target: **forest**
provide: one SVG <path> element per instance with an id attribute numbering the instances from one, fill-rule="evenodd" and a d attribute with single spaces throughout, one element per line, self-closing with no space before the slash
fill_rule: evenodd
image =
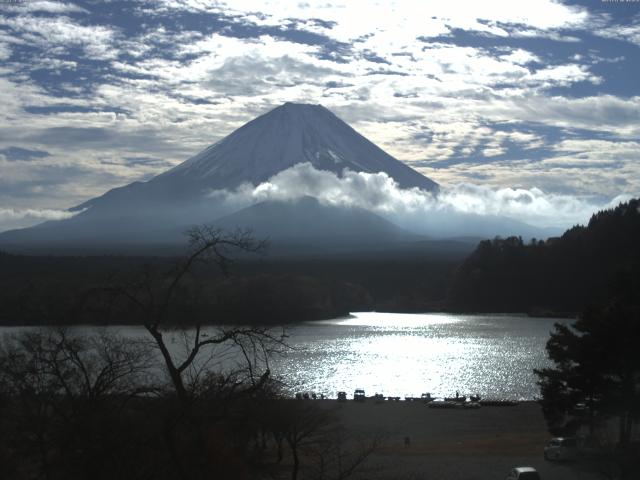
<path id="1" fill-rule="evenodd" d="M 620 296 L 640 298 L 640 200 L 635 199 L 608 210 L 601 211 L 593 215 L 586 226 L 576 226 L 566 231 L 561 237 L 525 242 L 520 237 L 497 238 L 480 242 L 476 249 L 458 268 L 451 282 L 447 297 L 447 307 L 454 311 L 479 312 L 522 312 L 534 315 L 572 315 L 594 305 L 603 305 Z"/>
<path id="2" fill-rule="evenodd" d="M 456 243 L 455 248 L 437 245 L 417 246 L 411 251 L 393 251 L 377 254 L 336 255 L 325 257 L 274 258 L 258 253 L 251 255 L 238 255 L 224 272 L 214 265 L 200 263 L 193 266 L 190 276 L 174 300 L 175 310 L 192 317 L 193 322 L 239 324 L 282 324 L 341 316 L 353 311 L 396 311 L 413 312 L 442 309 L 448 284 L 457 266 L 474 247 L 473 243 Z M 73 256 L 31 256 L 0 253 L 0 325 L 136 324 L 139 319 L 128 310 L 111 303 L 97 302 L 92 292 L 106 284 L 138 282 L 143 278 L 168 276 L 181 257 Z"/>

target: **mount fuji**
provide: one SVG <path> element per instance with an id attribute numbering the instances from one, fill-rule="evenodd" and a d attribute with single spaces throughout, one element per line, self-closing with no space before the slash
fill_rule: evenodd
<path id="1" fill-rule="evenodd" d="M 350 209 L 347 222 L 339 207 L 319 206 L 307 199 L 299 203 L 301 210 L 294 213 L 291 206 L 281 207 L 258 206 L 248 212 L 231 212 L 210 196 L 211 192 L 222 190 L 230 191 L 244 184 L 259 185 L 281 172 L 301 163 L 309 163 L 315 170 L 331 172 L 341 178 L 345 170 L 370 173 L 384 172 L 402 188 L 417 188 L 434 193 L 439 190 L 436 183 L 389 155 L 321 105 L 286 103 L 249 122 L 218 142 L 173 168 L 145 182 L 136 182 L 114 189 L 70 209 L 78 214 L 66 220 L 50 221 L 34 227 L 0 233 L 0 246 L 15 249 L 71 249 L 126 250 L 127 246 L 162 245 L 182 245 L 185 239 L 184 232 L 190 225 L 220 221 L 220 225 L 229 226 L 235 217 L 238 222 L 261 215 L 260 232 L 272 237 L 278 236 L 283 228 L 266 229 L 270 223 L 281 226 L 285 224 L 289 215 L 293 223 L 310 215 L 318 220 L 313 231 L 330 236 L 347 223 L 352 223 L 362 226 L 359 232 L 352 231 L 351 240 L 378 238 L 400 238 L 406 231 L 366 210 Z M 285 230 L 292 232 L 305 230 L 301 227 Z M 271 222 L 265 215 L 273 217 Z"/>
<path id="2" fill-rule="evenodd" d="M 202 196 L 213 190 L 232 189 L 244 183 L 258 185 L 265 182 L 278 173 L 299 163 L 308 162 L 317 170 L 330 171 L 341 176 L 344 170 L 373 173 L 384 172 L 396 181 L 401 188 L 417 187 L 429 191 L 437 191 L 439 185 L 386 153 L 324 107 L 320 105 L 286 103 L 256 118 L 184 162 L 146 182 L 135 182 L 124 187 L 114 189 L 99 197 L 89 200 L 71 210 L 111 210 L 126 205 L 129 209 L 132 205 L 145 206 L 150 203 L 157 206 L 157 202 L 178 205 Z"/>

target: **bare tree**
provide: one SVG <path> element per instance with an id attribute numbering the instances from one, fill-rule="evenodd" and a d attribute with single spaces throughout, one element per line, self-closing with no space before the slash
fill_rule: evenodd
<path id="1" fill-rule="evenodd" d="M 258 326 L 240 327 L 236 326 L 226 327 L 218 326 L 212 334 L 209 328 L 206 332 L 200 319 L 185 318 L 185 311 L 177 311 L 173 304 L 180 293 L 185 296 L 186 284 L 191 282 L 189 286 L 194 293 L 198 289 L 192 280 L 197 264 L 206 263 L 215 265 L 226 275 L 236 254 L 259 253 L 265 248 L 266 242 L 256 240 L 248 230 L 238 230 L 230 233 L 204 225 L 189 230 L 189 247 L 188 254 L 167 271 L 160 272 L 146 268 L 135 280 L 126 282 L 113 282 L 92 291 L 109 292 L 113 299 L 123 298 L 139 312 L 142 323 L 152 338 L 162 357 L 166 370 L 176 394 L 180 400 L 187 400 L 194 387 L 193 380 L 198 378 L 199 372 L 206 363 L 213 348 L 220 347 L 227 353 L 231 348 L 243 361 L 242 371 L 246 374 L 243 379 L 253 388 L 257 388 L 264 383 L 269 375 L 268 357 L 283 348 L 286 336 L 283 329 L 275 333 L 273 329 Z M 167 333 L 177 328 L 181 329 L 181 339 L 184 349 L 183 356 L 174 355 L 167 341 Z M 226 319 L 208 318 L 206 323 L 222 325 Z"/>
<path id="2" fill-rule="evenodd" d="M 125 443 L 115 425 L 122 422 L 124 409 L 131 400 L 151 390 L 144 380 L 150 364 L 150 351 L 131 339 L 103 334 L 87 337 L 70 333 L 63 329 L 43 329 L 24 332 L 19 335 L 5 338 L 0 346 L 0 384 L 4 385 L 6 407 L 10 414 L 3 426 L 10 436 L 11 452 L 3 465 L 14 465 L 16 479 L 38 473 L 47 478 L 59 478 L 64 472 L 68 475 L 91 476 L 105 466 L 105 451 L 116 451 L 116 446 Z M 110 428 L 94 428 L 101 424 L 109 424 Z"/>
<path id="3" fill-rule="evenodd" d="M 155 267 L 146 267 L 126 277 L 111 278 L 109 282 L 90 290 L 85 298 L 84 306 L 107 305 L 113 311 L 134 315 L 145 328 L 158 352 L 178 404 L 171 407 L 170 397 L 165 397 L 162 403 L 163 432 L 164 444 L 171 462 L 174 477 L 186 479 L 203 478 L 210 474 L 212 450 L 209 446 L 211 439 L 220 435 L 229 435 L 233 425 L 239 425 L 240 400 L 251 397 L 265 388 L 270 379 L 269 358 L 286 347 L 284 328 L 276 330 L 255 325 L 243 326 L 233 325 L 233 319 L 215 318 L 206 295 L 207 291 L 203 276 L 211 275 L 211 268 L 201 268 L 202 264 L 212 265 L 226 276 L 236 256 L 259 253 L 266 247 L 265 241 L 257 241 L 247 229 L 229 233 L 205 225 L 190 229 L 188 253 L 169 268 L 163 268 L 164 261 L 157 262 Z M 235 456 L 242 459 L 247 438 L 236 438 Z"/>

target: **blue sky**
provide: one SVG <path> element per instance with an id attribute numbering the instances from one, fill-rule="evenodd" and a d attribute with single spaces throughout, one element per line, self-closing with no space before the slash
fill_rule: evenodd
<path id="1" fill-rule="evenodd" d="M 391 154 L 444 185 L 479 184 L 496 188 L 535 189 L 550 195 L 595 199 L 603 205 L 621 195 L 640 194 L 640 1 L 557 2 L 549 0 L 506 1 L 322 2 L 165 0 L 76 2 L 0 0 L 0 230 L 65 215 L 63 210 L 120 185 L 149 178 L 195 154 L 261 113 L 286 101 L 323 104 Z"/>

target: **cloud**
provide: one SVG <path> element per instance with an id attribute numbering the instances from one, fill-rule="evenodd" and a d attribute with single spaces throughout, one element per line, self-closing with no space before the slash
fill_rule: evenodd
<path id="1" fill-rule="evenodd" d="M 13 146 L 0 150 L 0 155 L 3 155 L 7 160 L 12 161 L 26 161 L 34 159 L 43 158 L 50 156 L 49 152 L 38 150 L 27 149 Z"/>
<path id="2" fill-rule="evenodd" d="M 532 96 L 499 102 L 493 102 L 477 107 L 488 118 L 498 121 L 512 122 L 513 120 L 536 122 L 563 127 L 590 129 L 596 131 L 605 131 L 621 137 L 637 137 L 640 133 L 640 95 L 625 99 L 611 95 L 599 95 L 580 98 Z"/>
<path id="3" fill-rule="evenodd" d="M 509 61 L 519 65 L 525 65 L 534 62 L 540 62 L 540 59 L 535 55 L 530 52 L 520 48 L 511 51 L 506 55 L 500 56 L 504 60 Z"/>
<path id="4" fill-rule="evenodd" d="M 495 144 L 492 144 L 486 148 L 482 149 L 482 153 L 484 157 L 491 157 L 503 155 L 507 150 L 506 149 Z"/>
<path id="5" fill-rule="evenodd" d="M 29 1 L 5 2 L 9 4 L 5 7 L 8 11 L 21 13 L 26 12 L 32 12 L 63 13 L 88 13 L 87 10 L 72 3 L 58 1 L 34 0 L 27 0 Z"/>
<path id="6" fill-rule="evenodd" d="M 297 60 L 287 55 L 269 60 L 253 56 L 236 57 L 227 59 L 223 66 L 210 72 L 210 79 L 204 82 L 205 86 L 220 95 L 255 95 L 267 93 L 275 88 L 284 88 L 301 84 L 312 85 L 323 85 L 327 76 L 337 73 L 333 70 Z"/>
<path id="7" fill-rule="evenodd" d="M 114 49 L 114 43 L 117 33 L 115 29 L 100 25 L 83 25 L 68 16 L 43 17 L 30 15 L 18 15 L 10 17 L 0 17 L 0 24 L 10 28 L 27 44 L 38 46 L 44 50 L 50 50 L 60 54 L 59 48 L 65 51 L 72 47 L 82 47 L 88 55 L 95 59 L 107 59 L 115 57 L 117 53 Z"/>
<path id="8" fill-rule="evenodd" d="M 7 60 L 11 57 L 12 53 L 11 49 L 9 45 L 5 43 L 0 43 L 0 60 Z"/>
<path id="9" fill-rule="evenodd" d="M 596 76 L 590 73 L 588 67 L 582 65 L 568 64 L 564 65 L 554 66 L 541 69 L 532 74 L 525 77 L 525 81 L 532 83 L 535 86 L 548 88 L 554 86 L 568 86 L 574 83 L 587 81 L 596 84 L 602 83 L 602 78 Z"/>
<path id="10" fill-rule="evenodd" d="M 291 2 L 284 0 L 244 0 L 240 2 L 229 2 L 228 6 L 221 3 L 212 4 L 188 0 L 166 0 L 161 3 L 164 8 L 204 12 L 214 9 L 244 16 L 261 25 L 280 25 L 288 19 L 308 20 L 323 19 L 323 23 L 308 23 L 308 28 L 315 32 L 329 32 L 337 38 L 346 41 L 365 37 L 364 43 L 369 42 L 377 44 L 385 42 L 392 48 L 411 38 L 425 34 L 438 35 L 449 30 L 447 26 L 497 34 L 507 34 L 498 24 L 514 24 L 544 30 L 564 28 L 581 25 L 589 17 L 585 9 L 566 5 L 552 0 L 531 0 L 525 9 L 510 0 L 496 0 L 489 2 L 463 1 L 426 3 L 420 0 L 394 0 L 382 2 L 372 2 L 365 0 L 354 0 L 331 2 Z M 372 35 L 372 25 L 378 26 Z M 249 17 L 251 12 L 260 14 Z"/>
<path id="11" fill-rule="evenodd" d="M 70 218 L 80 212 L 69 212 L 65 210 L 45 209 L 24 209 L 0 208 L 0 232 L 18 228 L 23 228 L 37 224 L 49 220 L 60 220 Z"/>
<path id="12" fill-rule="evenodd" d="M 640 15 L 636 14 L 635 21 L 630 22 L 628 25 L 619 25 L 611 24 L 610 18 L 606 16 L 596 16 L 592 21 L 593 27 L 593 35 L 614 39 L 624 42 L 628 42 L 640 47 L 640 26 L 638 22 Z"/>
<path id="13" fill-rule="evenodd" d="M 620 195 L 614 198 L 600 198 L 562 194 L 550 194 L 538 188 L 500 188 L 462 183 L 443 187 L 437 196 L 419 189 L 401 189 L 392 178 L 381 172 L 375 174 L 345 170 L 341 177 L 330 172 L 317 170 L 309 163 L 300 163 L 273 176 L 269 181 L 256 186 L 245 184 L 234 191 L 216 190 L 208 195 L 218 202 L 224 202 L 228 208 L 237 209 L 265 201 L 292 201 L 308 196 L 317 198 L 322 204 L 335 206 L 363 208 L 385 217 L 407 228 L 436 235 L 440 234 L 436 219 L 449 222 L 452 216 L 468 219 L 468 215 L 493 218 L 502 217 L 527 223 L 536 227 L 565 229 L 575 224 L 587 222 L 590 216 L 598 210 L 611 207 L 622 201 L 628 200 L 631 195 Z M 467 230 L 466 234 L 478 234 Z"/>

